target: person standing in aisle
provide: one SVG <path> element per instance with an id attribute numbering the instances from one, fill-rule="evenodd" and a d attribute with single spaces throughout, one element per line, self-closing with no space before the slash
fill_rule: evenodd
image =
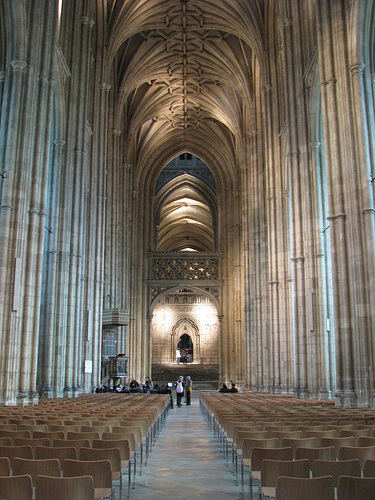
<path id="1" fill-rule="evenodd" d="M 186 405 L 190 405 L 191 403 L 192 384 L 192 380 L 190 376 L 187 376 L 186 379 L 184 388 L 185 392 Z"/>
<path id="2" fill-rule="evenodd" d="M 179 376 L 179 378 L 176 383 L 175 386 L 176 390 L 177 402 L 177 407 L 181 407 L 181 404 L 182 398 L 184 394 L 184 380 L 183 382 L 184 377 L 183 376 Z"/>

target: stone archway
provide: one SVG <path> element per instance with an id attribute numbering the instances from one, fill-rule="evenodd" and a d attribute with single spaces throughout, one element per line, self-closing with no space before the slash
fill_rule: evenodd
<path id="1" fill-rule="evenodd" d="M 172 359 L 174 355 L 177 359 L 177 350 L 180 358 L 182 354 L 182 350 L 190 349 L 188 355 L 192 355 L 188 362 L 200 363 L 200 336 L 199 325 L 192 319 L 185 317 L 178 320 L 172 329 L 171 342 Z M 191 345 L 189 348 L 183 338 L 190 338 Z"/>
<path id="2" fill-rule="evenodd" d="M 208 376 L 218 384 L 219 374 L 219 351 L 220 339 L 219 314 L 216 304 L 206 295 L 190 289 L 178 289 L 161 296 L 158 301 L 154 304 L 152 318 L 150 326 L 152 343 L 152 380 L 163 383 L 174 380 L 177 375 L 188 370 L 190 375 L 194 374 L 195 381 L 200 379 L 206 383 Z M 188 363 L 178 363 L 176 352 L 181 345 L 181 341 L 184 337 L 191 340 L 191 358 Z"/>

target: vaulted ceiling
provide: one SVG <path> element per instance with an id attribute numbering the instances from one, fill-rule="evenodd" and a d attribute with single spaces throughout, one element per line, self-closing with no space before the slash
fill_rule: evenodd
<path id="1" fill-rule="evenodd" d="M 125 129 L 124 141 L 133 146 L 129 149 L 130 163 L 150 164 L 157 150 L 159 155 L 159 168 L 181 151 L 189 150 L 208 163 L 211 155 L 228 169 L 233 168 L 246 114 L 245 109 L 250 110 L 254 84 L 254 72 L 263 58 L 264 0 L 113 0 L 107 2 L 109 67 L 116 82 L 116 114 L 120 129 Z"/>

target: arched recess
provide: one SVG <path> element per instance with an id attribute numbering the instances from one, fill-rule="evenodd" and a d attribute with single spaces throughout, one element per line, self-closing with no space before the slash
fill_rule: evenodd
<path id="1" fill-rule="evenodd" d="M 177 362 L 176 353 L 181 335 L 188 334 L 192 339 L 194 347 L 194 364 L 218 364 L 220 345 L 220 311 L 218 301 L 214 294 L 219 291 L 203 289 L 199 287 L 181 286 L 175 286 L 161 292 L 153 300 L 150 309 L 150 334 L 152 345 L 152 364 L 172 364 Z"/>
<path id="2" fill-rule="evenodd" d="M 202 181 L 188 174 L 182 174 L 165 184 L 155 197 L 153 214 L 155 218 L 154 231 L 154 249 L 161 250 L 160 245 L 163 245 L 160 230 L 163 229 L 163 221 L 173 218 L 165 232 L 164 239 L 168 238 L 173 247 L 172 233 L 178 230 L 181 234 L 181 224 L 183 220 L 177 216 L 177 211 L 186 210 L 186 221 L 196 218 L 196 224 L 200 224 L 201 228 L 196 236 L 201 238 L 202 242 L 207 241 L 201 250 L 208 251 L 214 251 L 217 247 L 217 205 L 214 194 L 210 188 Z M 179 248 L 171 248 L 171 250 L 176 250 Z M 164 250 L 170 248 L 161 248 Z M 174 215 L 170 212 L 173 211 Z"/>

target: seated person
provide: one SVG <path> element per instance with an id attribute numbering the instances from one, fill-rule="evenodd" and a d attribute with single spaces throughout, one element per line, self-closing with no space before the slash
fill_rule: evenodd
<path id="1" fill-rule="evenodd" d="M 221 393 L 228 393 L 229 391 L 229 390 L 226 384 L 224 383 L 222 388 L 218 391 Z"/>
<path id="2" fill-rule="evenodd" d="M 230 393 L 237 393 L 238 391 L 238 390 L 235 386 L 235 382 L 232 381 L 231 384 L 231 388 L 229 390 Z"/>

